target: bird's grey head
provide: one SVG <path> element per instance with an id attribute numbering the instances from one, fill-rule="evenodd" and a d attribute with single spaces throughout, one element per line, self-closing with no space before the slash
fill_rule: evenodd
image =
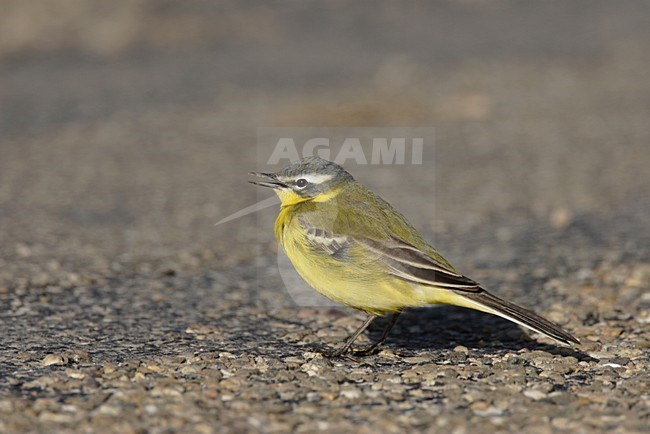
<path id="1" fill-rule="evenodd" d="M 252 175 L 258 176 L 267 179 L 264 181 L 250 181 L 254 184 L 278 189 L 290 189 L 299 195 L 305 197 L 314 197 L 320 194 L 330 191 L 343 183 L 354 181 L 354 178 L 344 169 L 340 165 L 318 157 L 306 157 L 302 159 L 294 162 L 278 172 L 270 173 L 251 172 Z"/>

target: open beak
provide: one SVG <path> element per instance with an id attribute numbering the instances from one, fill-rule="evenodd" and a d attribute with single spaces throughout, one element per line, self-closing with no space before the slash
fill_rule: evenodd
<path id="1" fill-rule="evenodd" d="M 255 172 L 251 172 L 248 174 L 262 178 L 266 179 L 262 181 L 249 181 L 250 183 L 261 186 L 268 187 L 276 189 L 281 188 L 288 188 L 287 184 L 284 183 L 276 179 L 276 175 L 269 173 Z"/>

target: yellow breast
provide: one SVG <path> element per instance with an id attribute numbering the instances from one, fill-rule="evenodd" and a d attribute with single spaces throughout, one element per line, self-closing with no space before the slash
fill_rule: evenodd
<path id="1" fill-rule="evenodd" d="M 349 260 L 343 261 L 332 257 L 325 253 L 319 254 L 310 247 L 306 234 L 299 222 L 292 206 L 283 206 L 275 224 L 275 234 L 282 247 L 298 273 L 306 282 L 324 296 L 335 302 L 374 314 L 398 311 L 407 306 L 425 305 L 424 297 L 416 287 L 387 273 L 383 266 L 359 246 L 352 246 Z"/>

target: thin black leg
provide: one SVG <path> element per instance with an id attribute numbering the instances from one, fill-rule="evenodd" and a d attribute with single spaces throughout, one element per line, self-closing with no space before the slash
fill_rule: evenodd
<path id="1" fill-rule="evenodd" d="M 327 357 L 338 357 L 342 355 L 349 350 L 351 346 L 361 333 L 369 326 L 372 321 L 376 318 L 375 315 L 370 314 L 363 324 L 361 325 L 359 329 L 354 332 L 340 347 L 335 350 L 331 352 L 324 353 L 323 355 Z"/>
<path id="2" fill-rule="evenodd" d="M 379 340 L 369 347 L 364 349 L 359 350 L 354 352 L 354 355 L 359 355 L 361 356 L 374 354 L 379 347 L 383 344 L 391 330 L 392 329 L 401 313 L 402 312 L 395 312 L 392 316 L 389 322 L 383 332 Z"/>

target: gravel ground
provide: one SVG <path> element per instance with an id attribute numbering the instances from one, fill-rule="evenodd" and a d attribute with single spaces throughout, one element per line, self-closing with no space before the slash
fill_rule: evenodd
<path id="1" fill-rule="evenodd" d="M 411 432 L 650 433 L 650 202 L 648 198 L 650 147 L 649 17 L 644 2 L 448 2 L 398 8 L 381 2 L 371 16 L 360 6 L 326 2 L 319 7 L 240 5 L 236 3 L 117 1 L 112 11 L 91 0 L 11 1 L 10 13 L 0 16 L 0 329 L 0 432 Z M 256 201 L 258 191 L 246 183 L 248 170 L 259 170 L 258 126 L 434 126 L 437 142 L 421 167 L 352 167 L 353 174 L 404 212 L 454 265 L 498 294 L 529 307 L 569 329 L 583 344 L 566 349 L 498 318 L 454 307 L 412 309 L 403 314 L 379 355 L 324 360 L 319 351 L 339 343 L 360 324 L 362 315 L 342 308 L 298 306 L 289 295 L 278 271 L 272 209 L 215 227 L 214 222 Z M 382 328 L 379 322 L 361 337 L 360 344 L 378 338 Z"/>

